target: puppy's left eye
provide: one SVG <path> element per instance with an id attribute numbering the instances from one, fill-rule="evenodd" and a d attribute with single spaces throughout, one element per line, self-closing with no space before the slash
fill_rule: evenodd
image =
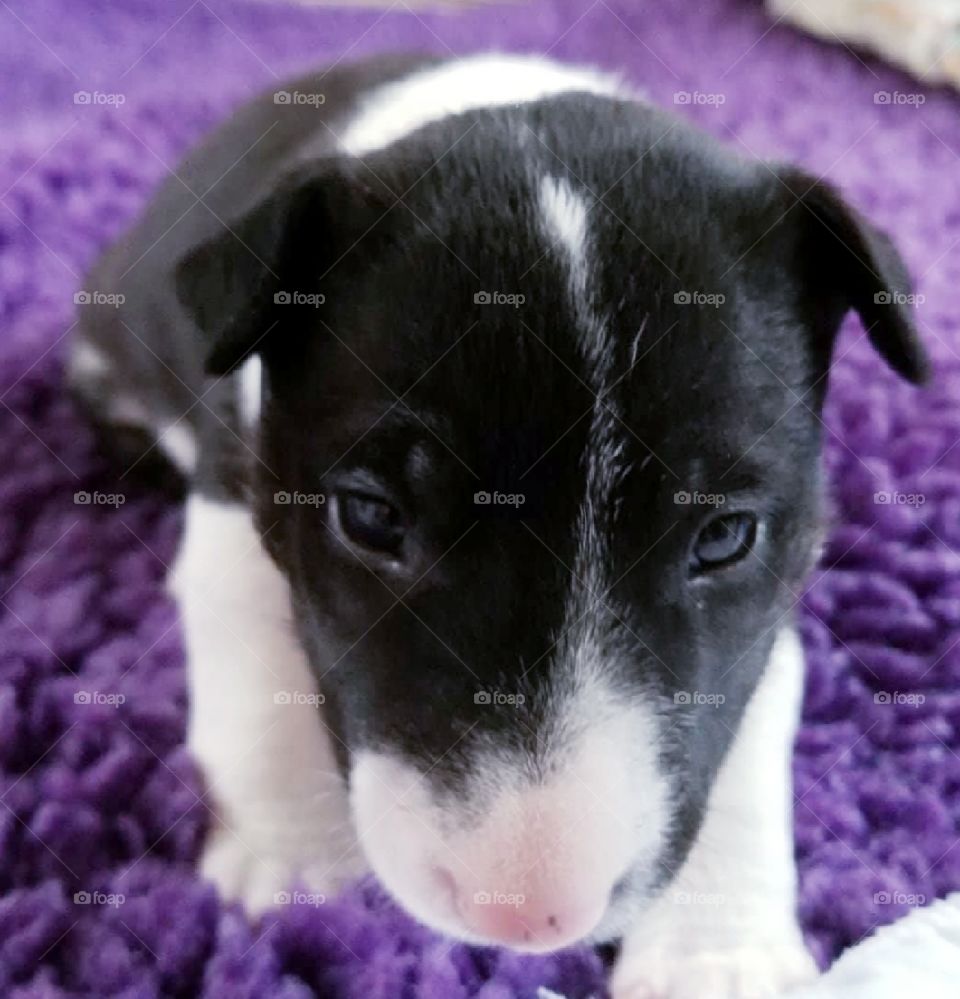
<path id="1" fill-rule="evenodd" d="M 344 492 L 337 495 L 337 511 L 342 532 L 353 542 L 373 551 L 396 554 L 403 539 L 404 533 L 401 515 L 395 507 L 386 501 L 366 494 L 354 492 Z"/>
<path id="2" fill-rule="evenodd" d="M 756 539 L 757 527 L 756 518 L 750 513 L 736 513 L 719 516 L 710 521 L 701 531 L 695 542 L 691 556 L 691 572 L 697 574 L 724 567 L 740 560 L 750 551 Z"/>

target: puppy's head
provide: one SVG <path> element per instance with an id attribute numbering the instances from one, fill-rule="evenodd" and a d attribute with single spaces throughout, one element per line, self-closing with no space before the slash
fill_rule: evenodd
<path id="1" fill-rule="evenodd" d="M 180 292 L 208 340 L 211 371 L 225 373 L 256 350 L 265 372 L 259 445 L 264 459 L 255 503 L 272 552 L 292 581 L 304 640 L 327 697 L 326 720 L 340 748 L 361 840 L 375 871 L 406 907 L 432 926 L 468 939 L 539 950 L 617 934 L 632 908 L 666 882 L 698 831 L 709 790 L 809 565 L 817 529 L 821 405 L 833 341 L 844 314 L 856 309 L 874 346 L 897 372 L 920 381 L 925 363 L 902 303 L 908 280 L 894 249 L 827 186 L 790 169 L 740 161 L 653 109 L 576 96 L 436 123 L 361 162 L 336 158 L 304 165 L 221 238 L 198 249 L 180 270 Z M 273 503 L 278 491 L 325 496 L 325 503 Z"/>

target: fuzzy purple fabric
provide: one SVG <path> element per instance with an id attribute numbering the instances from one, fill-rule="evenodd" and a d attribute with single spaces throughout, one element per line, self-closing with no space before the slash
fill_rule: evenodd
<path id="1" fill-rule="evenodd" d="M 95 456 L 93 435 L 63 391 L 62 366 L 84 271 L 102 247 L 128 224 L 188 144 L 244 97 L 297 69 L 385 49 L 537 51 L 620 69 L 654 99 L 672 106 L 676 92 L 700 93 L 676 108 L 743 151 L 796 161 L 840 184 L 861 209 L 896 236 L 918 281 L 920 326 L 935 363 L 936 382 L 922 394 L 898 382 L 874 356 L 851 319 L 839 344 L 826 415 L 826 453 L 835 516 L 822 562 L 798 606 L 809 659 L 805 714 L 796 756 L 796 826 L 803 924 L 822 963 L 920 898 L 929 901 L 960 885 L 960 336 L 955 294 L 960 281 L 960 117 L 954 93 L 927 91 L 882 65 L 768 23 L 758 5 L 730 0 L 672 3 L 625 0 L 551 0 L 534 5 L 482 7 L 462 14 L 331 10 L 210 0 L 8 0 L 0 5 L 0 192 L 0 443 L 0 994 L 14 999 L 43 996 L 394 997 L 530 999 L 542 983 L 576 998 L 603 993 L 601 960 L 588 951 L 532 959 L 451 944 L 412 923 L 371 883 L 323 906 L 288 906 L 253 925 L 194 874 L 204 823 L 200 784 L 183 749 L 185 698 L 182 638 L 163 581 L 177 543 L 181 511 L 125 482 Z M 122 507 L 75 503 L 75 492 L 125 493 Z M 875 101 L 876 92 L 921 94 L 925 102 Z M 878 494 L 925 499 L 884 503 Z"/>

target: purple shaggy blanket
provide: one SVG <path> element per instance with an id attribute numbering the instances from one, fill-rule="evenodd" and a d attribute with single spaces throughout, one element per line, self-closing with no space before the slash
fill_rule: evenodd
<path id="1" fill-rule="evenodd" d="M 797 604 L 810 661 L 804 722 L 796 754 L 796 827 L 803 924 L 822 964 L 882 923 L 960 886 L 960 319 L 960 116 L 956 94 L 927 90 L 871 60 L 768 23 L 758 4 L 732 0 L 668 3 L 645 0 L 563 0 L 423 15 L 398 4 L 389 11 L 346 11 L 222 0 L 4 0 L 0 5 L 0 318 L 0 996 L 405 997 L 531 999 L 541 983 L 577 998 L 603 994 L 601 960 L 584 950 L 534 959 L 451 944 L 412 923 L 371 883 L 322 906 L 286 906 L 253 926 L 194 874 L 205 821 L 200 785 L 183 748 L 185 703 L 183 652 L 175 612 L 162 583 L 180 532 L 180 511 L 124 482 L 95 456 L 93 434 L 64 393 L 61 369 L 84 271 L 98 251 L 129 222 L 189 143 L 245 96 L 292 71 L 389 47 L 464 52 L 489 48 L 534 51 L 620 69 L 650 95 L 748 152 L 796 161 L 842 185 L 857 205 L 896 236 L 916 277 L 921 329 L 935 362 L 936 380 L 924 393 L 898 383 L 872 354 L 852 320 L 839 345 L 826 417 L 826 446 L 834 520 L 820 567 Z M 122 494 L 123 505 L 81 502 L 92 493 Z"/>

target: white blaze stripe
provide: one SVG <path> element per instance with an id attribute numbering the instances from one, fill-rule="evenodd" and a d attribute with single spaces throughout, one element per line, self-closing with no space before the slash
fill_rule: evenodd
<path id="1" fill-rule="evenodd" d="M 249 432 L 255 429 L 259 422 L 261 403 L 262 362 L 259 355 L 253 355 L 244 362 L 239 371 L 237 380 L 238 406 L 243 431 Z"/>
<path id="2" fill-rule="evenodd" d="M 617 424 L 613 400 L 606 397 L 614 362 L 614 345 L 605 321 L 592 307 L 592 270 L 590 258 L 589 207 L 581 194 L 574 191 L 567 180 L 546 175 L 541 180 L 538 194 L 544 232 L 565 271 L 570 306 L 577 324 L 587 383 L 595 395 L 586 454 L 586 492 L 578 520 L 578 544 L 564 629 L 579 620 L 561 651 L 579 673 L 585 666 L 588 674 L 603 654 L 597 640 L 598 613 L 604 611 L 598 600 L 605 586 L 607 561 L 605 522 L 612 512 L 614 488 L 624 472 L 621 460 L 623 444 L 616 434 Z"/>
<path id="3" fill-rule="evenodd" d="M 581 323 L 591 317 L 586 315 L 588 291 L 588 266 L 586 254 L 589 209 L 582 197 L 574 192 L 566 180 L 546 175 L 541 178 L 539 194 L 541 215 L 545 232 L 554 252 L 562 256 L 568 272 L 568 287 L 571 303 Z"/>
<path id="4" fill-rule="evenodd" d="M 629 91 L 616 77 L 585 68 L 567 66 L 535 56 L 484 54 L 429 67 L 375 90 L 340 136 L 340 148 L 350 155 L 361 156 L 384 148 L 424 126 L 449 116 L 473 110 L 525 103 L 568 92 L 586 92 L 602 96 L 629 97 Z"/>

